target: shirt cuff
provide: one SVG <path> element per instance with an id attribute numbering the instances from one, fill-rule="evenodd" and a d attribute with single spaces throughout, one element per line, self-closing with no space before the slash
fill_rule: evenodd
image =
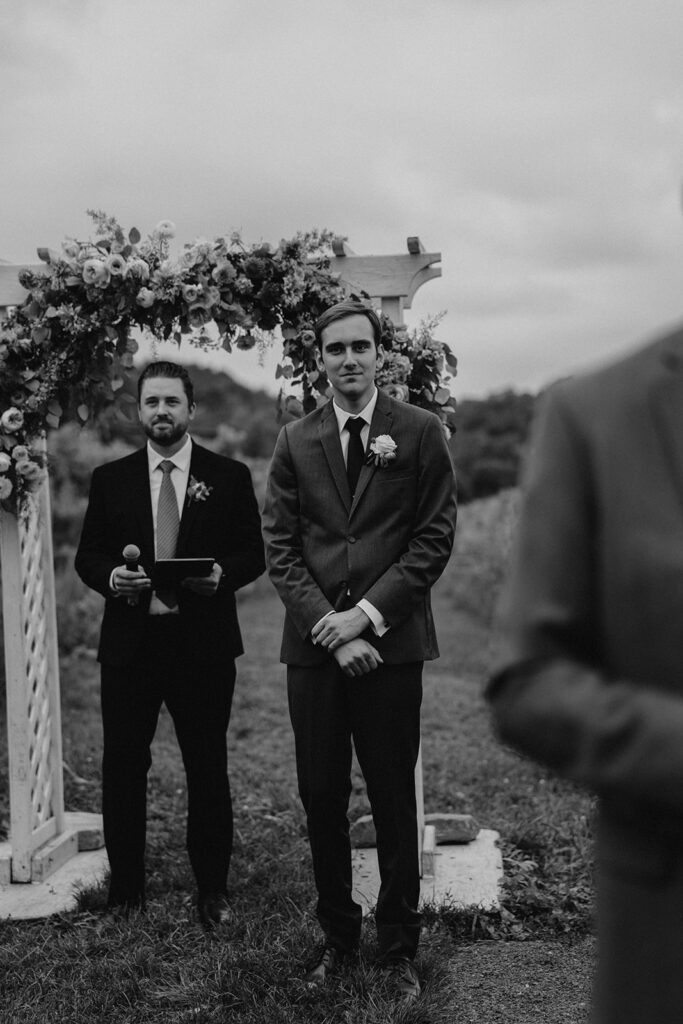
<path id="1" fill-rule="evenodd" d="M 381 637 L 387 632 L 390 627 L 382 615 L 370 602 L 365 599 L 361 599 L 357 602 L 357 606 L 369 617 L 374 632 L 377 637 Z"/>

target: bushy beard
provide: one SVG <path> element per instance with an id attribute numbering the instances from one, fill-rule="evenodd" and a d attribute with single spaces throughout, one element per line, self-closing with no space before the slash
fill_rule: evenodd
<path id="1" fill-rule="evenodd" d="M 161 447 L 170 447 L 177 443 L 183 437 L 187 429 L 187 424 L 173 424 L 168 421 L 163 421 L 163 423 L 167 423 L 172 429 L 158 432 L 159 423 L 152 423 L 144 425 L 143 429 L 147 437 Z"/>

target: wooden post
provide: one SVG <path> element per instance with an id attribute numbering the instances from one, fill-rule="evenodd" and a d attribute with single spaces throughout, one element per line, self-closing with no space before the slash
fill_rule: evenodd
<path id="1" fill-rule="evenodd" d="M 381 311 L 397 325 L 404 324 L 404 309 L 410 309 L 414 294 L 422 284 L 431 279 L 441 276 L 441 268 L 432 265 L 441 261 L 441 253 L 426 253 L 418 237 L 412 236 L 407 239 L 408 254 L 380 256 L 357 256 L 343 239 L 338 238 L 333 241 L 334 257 L 331 261 L 331 268 L 350 289 L 367 293 L 374 301 L 379 300 Z M 433 872 L 433 858 L 430 853 L 428 867 L 425 855 L 425 821 L 422 747 L 420 743 L 415 771 L 415 781 L 418 827 L 418 850 L 422 876 Z"/>
<path id="2" fill-rule="evenodd" d="M 6 678 L 10 815 L 10 840 L 0 856 L 0 884 L 41 882 L 77 852 L 83 836 L 84 848 L 95 849 L 103 844 L 100 815 L 67 815 L 64 808 L 60 692 L 50 495 L 47 473 L 35 494 L 30 497 L 27 509 L 19 516 L 0 510 L 0 554 Z M 26 294 L 17 277 L 20 267 L 0 264 L 0 320 L 5 316 L 7 306 L 22 302 Z M 45 447 L 45 437 L 35 439 L 33 445 Z M 44 270 L 43 263 L 28 269 Z"/>
<path id="3" fill-rule="evenodd" d="M 26 516 L 19 518 L 4 511 L 0 517 L 0 550 L 4 615 L 10 797 L 11 874 L 12 882 L 30 882 L 34 878 L 33 853 L 64 830 L 64 815 L 59 675 L 49 493 L 46 477 Z"/>

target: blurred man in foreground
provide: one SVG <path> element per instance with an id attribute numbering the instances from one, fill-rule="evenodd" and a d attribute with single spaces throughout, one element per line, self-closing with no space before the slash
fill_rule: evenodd
<path id="1" fill-rule="evenodd" d="M 598 372 L 556 385 L 547 393 L 535 428 L 514 565 L 503 605 L 503 654 L 501 666 L 489 685 L 488 695 L 503 739 L 566 777 L 594 789 L 600 797 L 597 841 L 599 957 L 594 1020 L 600 1024 L 679 1024 L 683 1019 L 683 612 L 683 332 L 677 332 Z"/>
<path id="2" fill-rule="evenodd" d="M 198 914 L 206 929 L 228 920 L 227 879 L 233 839 L 232 807 L 227 771 L 226 737 L 235 682 L 235 659 L 243 651 L 235 604 L 235 591 L 257 577 L 265 568 L 257 505 L 248 468 L 194 443 L 187 432 L 195 411 L 192 381 L 184 367 L 163 360 L 148 365 L 138 380 L 140 421 L 149 443 L 129 456 L 95 469 L 75 567 L 84 582 L 106 598 L 99 649 L 104 743 L 103 764 L 103 814 L 106 845 L 111 871 L 108 907 L 127 910 L 145 907 L 146 788 L 151 746 L 162 702 L 172 716 L 186 771 L 188 791 L 187 847 L 198 888 Z M 156 584 L 155 560 L 208 558 L 209 575 L 186 576 L 174 588 Z M 138 550 L 139 564 L 131 564 L 129 553 L 121 554 L 133 544 Z M 187 562 L 172 567 L 181 572 Z"/>

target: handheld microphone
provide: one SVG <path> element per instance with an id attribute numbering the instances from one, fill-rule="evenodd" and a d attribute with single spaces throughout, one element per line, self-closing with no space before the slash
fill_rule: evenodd
<path id="1" fill-rule="evenodd" d="M 138 561 L 140 557 L 140 550 L 135 544 L 127 544 L 122 551 L 122 555 L 124 559 L 126 569 L 133 572 L 138 571 Z M 137 595 L 132 595 L 128 597 L 128 605 L 136 605 L 139 599 Z"/>

